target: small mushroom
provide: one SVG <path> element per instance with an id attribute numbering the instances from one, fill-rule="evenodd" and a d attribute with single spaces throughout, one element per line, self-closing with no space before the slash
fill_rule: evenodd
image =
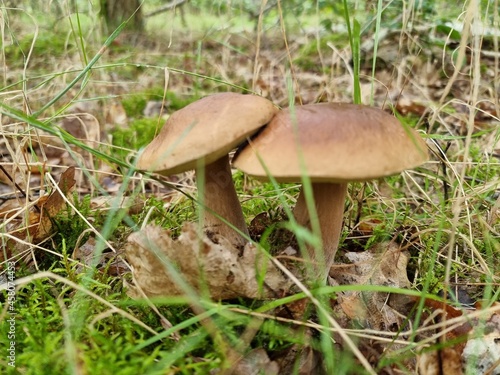
<path id="1" fill-rule="evenodd" d="M 268 178 L 265 168 L 279 182 L 301 182 L 301 175 L 308 175 L 311 181 L 316 212 L 318 217 L 323 249 L 323 257 L 319 260 L 314 249 L 307 247 L 312 262 L 321 263 L 315 267 L 325 277 L 333 263 L 341 234 L 344 204 L 348 182 L 369 180 L 396 174 L 403 170 L 415 167 L 428 160 L 426 144 L 416 131 L 403 125 L 394 117 L 379 109 L 360 105 L 337 103 L 322 103 L 294 107 L 282 110 L 273 119 L 233 160 L 233 165 L 249 175 L 264 180 Z M 294 216 L 300 225 L 310 227 L 311 220 L 303 189 L 298 198 L 294 211 Z"/>
<path id="2" fill-rule="evenodd" d="M 158 135 L 143 151 L 138 160 L 137 168 L 165 175 L 170 175 L 201 167 L 204 168 L 204 187 L 197 178 L 199 191 L 203 189 L 205 207 L 203 220 L 206 232 L 220 234 L 230 241 L 235 247 L 243 247 L 246 241 L 243 236 L 219 219 L 214 213 L 225 219 L 242 233 L 248 236 L 248 231 L 232 179 L 228 153 L 270 120 L 278 110 L 269 100 L 258 96 L 229 93 L 220 93 L 205 97 L 192 103 L 171 115 Z"/>

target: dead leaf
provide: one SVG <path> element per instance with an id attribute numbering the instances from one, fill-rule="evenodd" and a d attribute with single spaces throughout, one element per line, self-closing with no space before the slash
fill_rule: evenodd
<path id="1" fill-rule="evenodd" d="M 312 330 L 308 329 L 299 333 L 304 339 L 305 344 L 295 344 L 284 350 L 277 355 L 276 360 L 279 366 L 281 374 L 317 375 L 326 375 L 323 365 L 323 353 L 313 349 L 308 343 L 311 340 Z"/>
<path id="2" fill-rule="evenodd" d="M 104 249 L 97 259 L 96 250 L 96 238 L 92 236 L 87 239 L 87 241 L 81 245 L 80 245 L 75 248 L 71 257 L 81 263 L 76 269 L 77 272 L 81 272 L 85 269 L 84 266 L 90 267 L 94 267 L 101 272 L 105 272 L 109 275 L 114 276 L 121 276 L 129 271 L 128 267 L 118 254 L 107 249 Z"/>
<path id="3" fill-rule="evenodd" d="M 374 229 L 379 226 L 383 224 L 382 220 L 374 218 L 369 218 L 362 221 L 358 223 L 357 229 L 361 235 L 365 236 L 369 236 L 373 235 Z"/>
<path id="4" fill-rule="evenodd" d="M 241 253 L 235 248 L 224 237 L 218 237 L 216 244 L 205 236 L 200 238 L 195 223 L 185 223 L 181 234 L 177 240 L 173 240 L 167 230 L 151 225 L 129 236 L 125 249 L 126 258 L 132 267 L 136 285 L 130 286 L 129 293 L 133 298 L 140 298 L 141 294 L 138 287 L 149 297 L 155 297 L 177 295 L 182 295 L 186 293 L 179 281 L 181 278 L 197 291 L 207 291 L 214 300 L 227 299 L 240 297 L 255 298 L 265 298 L 280 295 L 290 287 L 290 283 L 254 245 L 248 243 Z M 167 264 L 177 270 L 177 275 L 170 272 Z M 263 284 L 259 283 L 259 278 L 263 278 Z"/>
<path id="5" fill-rule="evenodd" d="M 436 343 L 441 348 L 421 353 L 417 357 L 417 365 L 421 374 L 426 375 L 460 375 L 465 374 L 483 375 L 500 374 L 500 316 L 497 312 L 489 314 L 487 309 L 481 317 L 467 317 L 478 310 L 460 310 L 453 308 L 445 303 L 435 301 L 431 303 L 425 302 L 426 306 L 435 311 L 440 309 L 444 313 L 436 315 L 440 320 L 444 316 L 448 319 L 463 317 L 464 323 L 443 335 L 437 337 Z M 456 344 L 446 346 L 446 342 L 457 342 Z M 497 303 L 492 306 L 493 310 L 500 305 Z M 482 309 L 481 304 L 477 304 L 475 308 Z M 445 329 L 446 325 L 442 325 L 440 329 Z"/>
<path id="6" fill-rule="evenodd" d="M 405 96 L 400 96 L 395 108 L 400 114 L 405 115 L 412 114 L 416 116 L 421 117 L 425 115 L 428 110 L 426 106 L 415 102 L 411 100 Z"/>
<path id="7" fill-rule="evenodd" d="M 444 348 L 441 350 L 433 350 L 419 355 L 417 364 L 418 370 L 420 375 L 463 375 L 461 366 L 460 357 L 456 351 L 451 348 Z"/>
<path id="8" fill-rule="evenodd" d="M 39 223 L 33 235 L 33 240 L 35 243 L 39 243 L 48 237 L 52 231 L 52 220 L 55 216 L 66 208 L 66 198 L 70 191 L 74 186 L 76 182 L 75 179 L 75 167 L 69 167 L 61 176 L 58 185 L 58 189 L 54 189 L 54 190 L 40 207 L 40 211 L 41 211 Z"/>
<path id="9" fill-rule="evenodd" d="M 280 373 L 278 364 L 275 362 L 270 360 L 265 350 L 261 348 L 259 348 L 250 351 L 232 366 L 231 370 L 226 373 L 233 375 L 277 375 Z"/>
<path id="10" fill-rule="evenodd" d="M 36 244 L 45 240 L 53 232 L 52 219 L 66 208 L 66 197 L 69 193 L 75 184 L 75 168 L 70 166 L 61 176 L 58 185 L 58 189 L 54 189 L 52 193 L 48 196 L 44 196 L 40 198 L 35 207 L 29 214 L 28 218 L 29 222 L 27 228 L 18 229 L 13 231 L 12 235 L 17 238 Z M 12 239 L 7 242 L 5 255 L 10 258 L 22 252 L 26 246 Z M 3 254 L 0 255 L 3 259 Z"/>
<path id="11" fill-rule="evenodd" d="M 331 282 L 335 284 L 346 285 L 372 285 L 389 286 L 397 288 L 408 288 L 410 284 L 406 272 L 406 268 L 409 258 L 408 252 L 402 251 L 396 243 L 381 243 L 367 251 L 361 252 L 349 252 L 344 255 L 352 262 L 352 266 L 332 267 L 330 272 Z M 355 291 L 339 294 L 339 304 L 345 314 L 350 318 L 358 321 L 365 327 L 383 330 L 390 330 L 397 329 L 402 322 L 401 315 L 388 305 L 389 294 L 378 292 L 359 292 Z"/>

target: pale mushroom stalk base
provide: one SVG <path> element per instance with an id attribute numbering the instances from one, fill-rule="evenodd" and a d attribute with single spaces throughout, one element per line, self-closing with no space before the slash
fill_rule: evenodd
<path id="1" fill-rule="evenodd" d="M 248 231 L 237 195 L 234 186 L 229 161 L 228 155 L 226 155 L 212 163 L 205 165 L 204 172 L 205 173 L 204 186 L 198 186 L 199 191 L 204 191 L 204 199 L 202 202 L 206 208 L 203 217 L 204 228 L 207 233 L 216 233 L 224 237 L 237 248 L 243 248 L 247 241 L 244 237 L 217 217 L 210 212 L 213 211 L 233 225 L 243 233 L 248 236 Z"/>
<path id="2" fill-rule="evenodd" d="M 338 183 L 314 182 L 312 188 L 316 211 L 319 221 L 322 241 L 323 259 L 318 259 L 316 250 L 309 245 L 307 249 L 315 270 L 319 272 L 325 277 L 328 275 L 330 268 L 333 264 L 335 255 L 338 248 L 342 227 L 343 220 L 344 204 L 347 191 L 347 183 Z M 295 218 L 300 226 L 311 228 L 311 221 L 305 198 L 304 190 L 302 189 L 293 212 Z"/>

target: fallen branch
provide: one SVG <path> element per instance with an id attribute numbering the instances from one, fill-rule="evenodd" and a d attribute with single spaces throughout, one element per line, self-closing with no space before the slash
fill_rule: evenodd
<path id="1" fill-rule="evenodd" d="M 145 15 L 145 17 L 151 17 L 170 10 L 182 5 L 188 1 L 186 0 L 175 0 L 171 2 L 162 6 L 151 12 Z"/>

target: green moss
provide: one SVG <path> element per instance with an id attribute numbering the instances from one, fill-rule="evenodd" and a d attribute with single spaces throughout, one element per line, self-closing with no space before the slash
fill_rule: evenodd
<path id="1" fill-rule="evenodd" d="M 121 159 L 126 159 L 133 150 L 137 150 L 145 146 L 152 141 L 154 137 L 160 130 L 163 124 L 159 123 L 157 119 L 141 118 L 132 121 L 128 128 L 119 128 L 112 131 L 112 143 L 114 147 L 111 152 L 117 157 Z"/>
<path id="2" fill-rule="evenodd" d="M 159 198 L 151 196 L 144 202 L 144 209 L 138 214 L 132 217 L 135 222 L 139 223 L 143 223 L 147 216 L 148 223 L 157 225 L 167 229 L 171 232 L 172 238 L 176 238 L 180 233 L 183 223 L 188 222 L 193 222 L 197 220 L 197 203 L 186 197 L 175 201 L 175 204 L 169 205 Z"/>
<path id="3" fill-rule="evenodd" d="M 122 100 L 122 104 L 128 117 L 133 118 L 139 118 L 143 116 L 143 112 L 146 106 L 149 101 L 162 101 L 165 96 L 165 101 L 168 105 L 168 111 L 172 112 L 182 108 L 197 99 L 196 97 L 185 98 L 179 97 L 176 93 L 168 91 L 165 94 L 163 87 L 155 87 L 142 92 L 136 93 L 125 96 Z"/>
<path id="4" fill-rule="evenodd" d="M 47 68 L 46 63 L 50 57 L 57 58 L 61 57 L 68 53 L 69 50 L 73 50 L 74 46 L 72 44 L 68 44 L 66 39 L 49 32 L 45 32 L 37 35 L 34 41 L 34 35 L 26 35 L 18 40 L 14 40 L 11 45 L 6 45 L 5 48 L 6 61 L 9 61 L 9 66 L 11 69 L 15 67 L 22 67 L 29 53 L 33 43 L 34 43 L 30 67 L 34 68 L 33 63 L 38 61 L 40 68 Z M 40 59 L 43 55 L 44 59 Z"/>
<path id="5" fill-rule="evenodd" d="M 153 367 L 160 348 L 166 351 L 173 345 L 169 340 L 163 345 L 159 345 L 157 350 L 133 350 L 135 346 L 152 335 L 131 321 L 118 314 L 105 315 L 94 322 L 94 316 L 105 312 L 108 308 L 96 300 L 87 296 L 75 296 L 75 292 L 63 284 L 51 282 L 47 280 L 38 280 L 19 288 L 16 293 L 16 301 L 14 306 L 16 311 L 16 368 L 24 374 L 58 374 L 73 373 L 72 367 L 83 364 L 89 373 L 110 374 L 116 373 L 125 374 L 151 373 L 146 370 Z M 102 286 L 93 287 L 93 292 L 108 300 L 127 300 L 125 293 L 110 293 L 107 284 L 114 284 L 108 278 Z M 160 327 L 159 318 L 154 314 L 149 315 L 138 309 L 132 312 L 138 319 L 153 327 Z M 7 348 L 9 324 L 0 324 L 0 346 Z M 77 328 L 74 318 L 77 313 L 83 316 L 83 325 Z M 64 314 L 73 323 L 68 326 L 64 321 Z M 77 357 L 73 360 L 69 354 L 74 350 Z M 79 306 L 86 307 L 81 310 Z"/>

